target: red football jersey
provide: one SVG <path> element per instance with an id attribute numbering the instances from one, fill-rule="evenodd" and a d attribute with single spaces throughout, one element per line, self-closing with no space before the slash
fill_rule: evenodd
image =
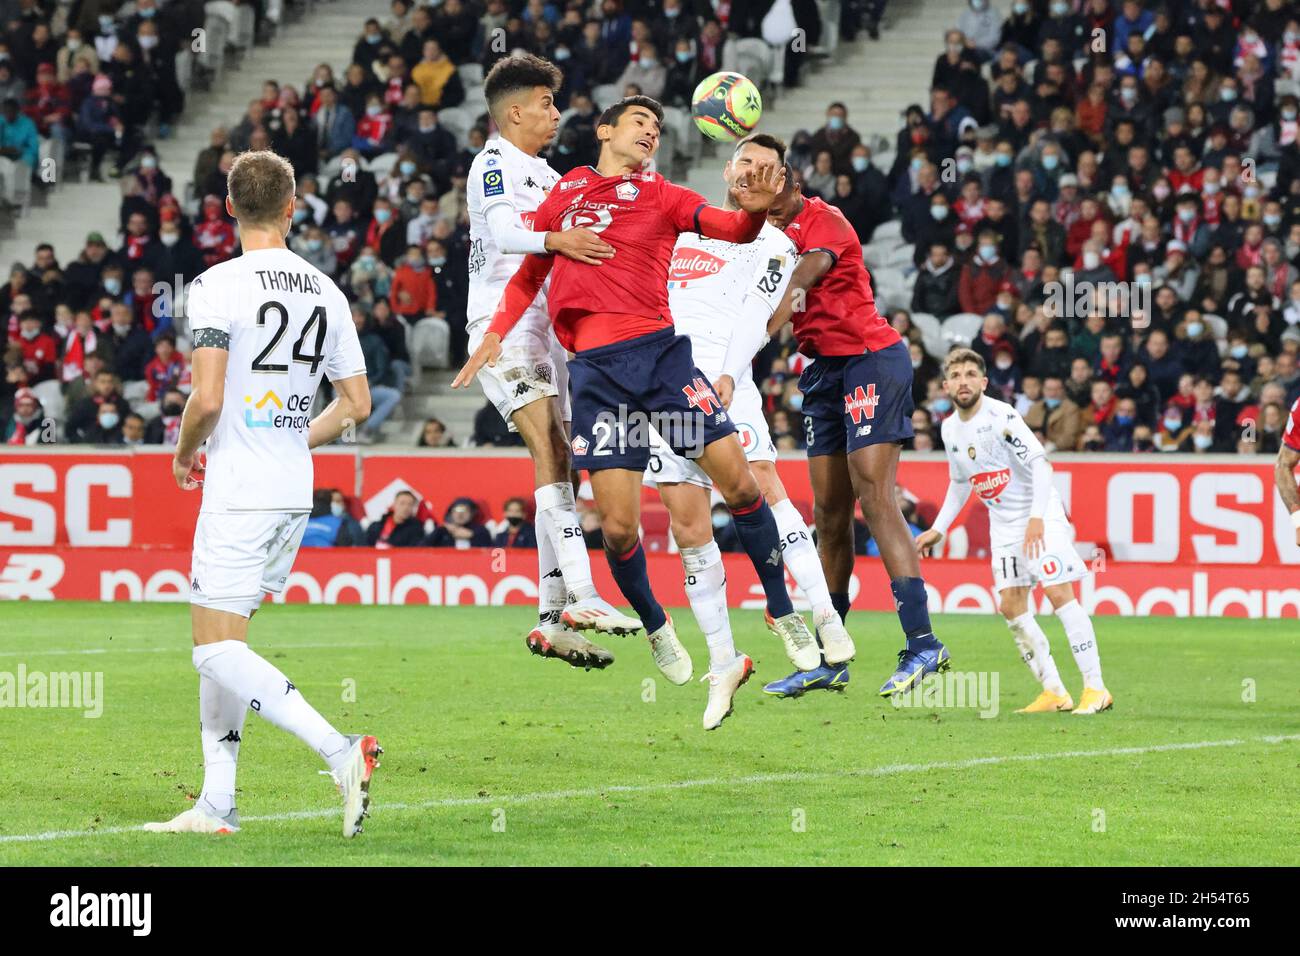
<path id="1" fill-rule="evenodd" d="M 1300 451 L 1300 399 L 1296 400 L 1290 411 L 1286 427 L 1282 436 L 1282 440 L 1285 445 L 1295 451 Z"/>
<path id="2" fill-rule="evenodd" d="M 816 251 L 828 253 L 835 262 L 818 284 L 808 291 L 804 309 L 793 313 L 793 326 L 801 353 L 823 357 L 857 355 L 886 348 L 901 340 L 899 334 L 882 318 L 877 310 L 859 239 L 839 209 L 815 197 L 805 197 L 803 208 L 784 230 L 801 255 Z"/>
<path id="3" fill-rule="evenodd" d="M 697 229 L 696 214 L 709 204 L 698 193 L 674 184 L 654 172 L 605 177 L 589 165 L 573 169 L 556 183 L 534 216 L 534 231 L 557 231 L 586 226 L 616 249 L 614 256 L 595 267 L 556 255 L 546 301 L 559 342 L 573 352 L 653 333 L 673 322 L 668 303 L 667 282 L 672 252 L 679 232 Z"/>

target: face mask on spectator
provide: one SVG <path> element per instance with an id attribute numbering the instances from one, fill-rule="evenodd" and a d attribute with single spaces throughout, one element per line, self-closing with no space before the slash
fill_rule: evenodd
<path id="1" fill-rule="evenodd" d="M 141 48 L 145 50 L 149 50 L 157 47 L 159 39 L 157 35 L 142 35 L 137 38 Z"/>
<path id="2" fill-rule="evenodd" d="M 1198 450 L 1207 450 L 1213 445 L 1213 437 L 1201 434 L 1197 434 L 1193 436 L 1193 445 Z"/>
<path id="3" fill-rule="evenodd" d="M 119 421 L 119 415 L 114 412 L 107 412 L 100 415 L 98 419 L 101 427 L 105 430 L 110 430 L 116 427 Z"/>
<path id="4" fill-rule="evenodd" d="M 1300 40 L 1300 35 L 1293 31 L 1285 31 L 1283 36 L 1285 41 L 1288 43 L 1294 43 L 1298 40 Z"/>
<path id="5" fill-rule="evenodd" d="M 1144 285 L 1150 285 L 1152 281 L 1151 273 L 1142 273 L 1135 275 L 1134 280 L 1136 283 Z M 1171 265 L 1169 268 L 1173 268 Z"/>
<path id="6" fill-rule="evenodd" d="M 1246 358 L 1248 354 L 1248 346 L 1244 344 L 1239 344 L 1231 347 L 1230 352 L 1231 357 L 1237 360 L 1242 360 Z"/>
<path id="7" fill-rule="evenodd" d="M 941 222 L 947 218 L 949 210 L 947 204 L 935 204 L 930 207 L 930 212 L 933 219 Z"/>
<path id="8" fill-rule="evenodd" d="M 323 240 L 313 238 L 306 241 L 306 248 L 310 251 L 319 251 L 323 245 Z"/>
<path id="9" fill-rule="evenodd" d="M 1182 429 L 1182 420 L 1181 416 L 1173 415 L 1167 415 L 1164 419 L 1163 424 L 1167 432 L 1175 433 Z"/>
<path id="10" fill-rule="evenodd" d="M 417 271 L 422 271 L 425 266 L 424 258 L 411 258 L 406 260 L 409 267 Z"/>
<path id="11" fill-rule="evenodd" d="M 987 0 L 970 0 L 970 5 L 972 9 L 978 12 L 983 11 L 987 5 Z"/>
<path id="12" fill-rule="evenodd" d="M 436 123 L 430 123 L 426 124 L 420 124 L 418 128 L 420 133 L 426 134 L 433 131 L 436 127 Z"/>
<path id="13" fill-rule="evenodd" d="M 995 157 L 995 163 L 1000 167 L 1010 167 L 1013 158 L 1010 155 L 1003 153 L 997 153 Z"/>
<path id="14" fill-rule="evenodd" d="M 1069 4 L 1066 0 L 1054 0 L 1050 7 L 1051 13 L 1055 16 L 1061 17 L 1067 15 L 1070 9 Z"/>
<path id="15" fill-rule="evenodd" d="M 1163 201 L 1168 198 L 1170 191 L 1170 187 L 1163 184 L 1156 184 L 1152 190 L 1153 196 L 1159 201 Z"/>
<path id="16" fill-rule="evenodd" d="M 1044 154 L 1041 161 L 1044 169 L 1050 171 L 1055 170 L 1059 164 L 1059 157 L 1054 154 Z"/>
<path id="17" fill-rule="evenodd" d="M 1120 96 L 1123 101 L 1130 104 L 1136 101 L 1137 97 L 1137 89 L 1134 87 L 1122 87 L 1120 90 Z"/>
<path id="18" fill-rule="evenodd" d="M 959 173 L 960 174 L 964 175 L 969 172 L 973 168 L 973 164 L 970 159 L 963 157 L 956 160 L 956 167 Z"/>
<path id="19" fill-rule="evenodd" d="M 370 34 L 372 35 L 367 35 L 366 39 L 368 44 L 375 45 L 382 41 L 382 34 Z"/>
<path id="20" fill-rule="evenodd" d="M 1177 210 L 1178 219 L 1186 223 L 1190 223 L 1195 219 L 1196 215 L 1195 209 L 1190 207 L 1184 207 Z"/>
<path id="21" fill-rule="evenodd" d="M 1000 370 L 1005 371 L 1012 367 L 1013 363 L 1009 356 L 1000 356 L 995 362 L 995 366 Z"/>
<path id="22" fill-rule="evenodd" d="M 1282 118 L 1288 122 L 1293 121 L 1297 118 L 1297 110 L 1294 108 L 1283 108 L 1281 111 Z"/>
<path id="23" fill-rule="evenodd" d="M 22 338 L 28 341 L 32 341 L 39 335 L 40 329 L 36 328 L 37 329 L 23 329 L 20 334 Z"/>
<path id="24" fill-rule="evenodd" d="M 1134 415 L 1117 414 L 1115 417 L 1115 423 L 1123 428 L 1134 424 Z"/>
<path id="25" fill-rule="evenodd" d="M 725 528 L 730 522 L 730 515 L 722 511 L 718 511 L 713 513 L 711 521 L 714 528 L 719 530 Z"/>
<path id="26" fill-rule="evenodd" d="M 1186 329 L 1186 334 L 1189 339 L 1196 339 L 1201 335 L 1204 329 L 1204 324 L 1198 321 L 1194 321 L 1187 324 Z"/>
<path id="27" fill-rule="evenodd" d="M 115 277 L 107 277 L 103 282 L 105 290 L 112 296 L 118 295 L 121 290 L 121 280 Z"/>
<path id="28" fill-rule="evenodd" d="M 141 158 L 140 163 L 141 168 L 146 170 L 155 169 L 157 166 L 157 161 L 155 157 L 150 155 L 146 155 Z"/>
<path id="29" fill-rule="evenodd" d="M 78 39 L 73 38 L 66 40 L 66 45 L 71 52 L 75 52 L 80 49 L 82 45 L 82 41 Z"/>
<path id="30" fill-rule="evenodd" d="M 112 32 L 114 27 L 114 21 L 112 16 L 101 15 L 98 19 L 99 25 L 101 32 L 106 35 Z"/>
<path id="31" fill-rule="evenodd" d="M 852 168 L 859 173 L 865 172 L 869 166 L 869 161 L 867 157 L 863 156 L 855 156 L 851 158 Z"/>
<path id="32" fill-rule="evenodd" d="M 304 221 L 307 216 L 307 210 L 304 208 L 295 208 L 295 209 L 292 215 L 292 220 L 294 224 L 298 224 Z"/>
<path id="33" fill-rule="evenodd" d="M 375 256 L 365 255 L 358 258 L 358 264 L 364 269 L 368 271 L 373 270 L 376 264 Z"/>
<path id="34" fill-rule="evenodd" d="M 1054 410 L 1060 406 L 1062 401 L 1058 396 L 1053 398 L 1044 398 L 1044 405 L 1050 410 Z"/>
<path id="35" fill-rule="evenodd" d="M 1219 191 L 1220 187 L 1219 183 L 1216 181 L 1208 181 L 1203 184 L 1203 191 L 1208 195 L 1214 195 Z"/>
<path id="36" fill-rule="evenodd" d="M 367 115 L 373 117 L 378 116 L 382 111 L 382 107 L 377 104 L 372 104 L 367 106 L 366 111 Z"/>
<path id="37" fill-rule="evenodd" d="M 1281 216 L 1276 214 L 1267 214 L 1263 216 L 1263 221 L 1266 226 L 1271 229 L 1276 229 L 1281 223 Z"/>
<path id="38" fill-rule="evenodd" d="M 345 508 L 342 503 L 332 502 L 330 507 L 332 516 L 341 517 L 345 514 Z"/>
<path id="39" fill-rule="evenodd" d="M 1100 255 L 1095 252 L 1084 252 L 1082 259 L 1085 270 L 1095 270 L 1100 264 Z"/>
<path id="40" fill-rule="evenodd" d="M 409 177 L 415 174 L 417 168 L 416 163 L 409 161 L 404 161 L 399 164 L 399 169 L 402 175 L 406 177 Z"/>
<path id="41" fill-rule="evenodd" d="M 383 208 L 374 210 L 374 217 L 376 221 L 381 224 L 387 223 L 391 216 L 391 211 Z"/>
<path id="42" fill-rule="evenodd" d="M 931 407 L 933 411 L 941 415 L 950 412 L 952 405 L 951 400 L 945 396 L 940 396 L 934 400 Z"/>
<path id="43" fill-rule="evenodd" d="M 430 257 L 428 260 L 428 264 L 433 268 L 440 268 L 445 265 L 447 260 L 445 256 L 439 256 L 437 257 Z"/>
<path id="44" fill-rule="evenodd" d="M 988 244 L 980 244 L 978 250 L 979 257 L 986 262 L 992 262 L 997 258 L 998 252 L 996 245 Z"/>
<path id="45" fill-rule="evenodd" d="M 557 61 L 563 62 L 570 58 L 570 51 L 564 47 L 557 47 L 554 52 L 554 56 Z"/>
<path id="46" fill-rule="evenodd" d="M 804 397 L 803 397 L 802 393 L 796 393 L 789 399 L 789 404 L 792 409 L 797 412 L 801 412 L 803 408 Z"/>
<path id="47" fill-rule="evenodd" d="M 1220 92 L 1220 98 L 1222 102 L 1231 102 L 1235 101 L 1237 94 L 1236 90 L 1232 88 L 1223 88 Z"/>
<path id="48" fill-rule="evenodd" d="M 835 116 L 830 116 L 827 121 L 827 125 L 829 129 L 837 131 L 842 129 L 845 124 L 844 118 L 837 115 Z"/>
<path id="49" fill-rule="evenodd" d="M 180 238 L 180 234 L 177 232 L 162 232 L 159 237 L 161 243 L 165 246 L 170 247 L 176 245 Z"/>
<path id="50" fill-rule="evenodd" d="M 140 16 L 145 19 L 151 19 L 156 15 L 156 8 L 144 8 L 137 11 Z"/>
<path id="51" fill-rule="evenodd" d="M 692 58 L 690 51 L 676 51 L 675 57 L 680 64 L 686 64 L 690 62 Z"/>
<path id="52" fill-rule="evenodd" d="M 1121 184 L 1117 184 L 1112 187 L 1111 192 L 1112 196 L 1119 200 L 1123 200 L 1128 198 L 1130 194 L 1130 191 L 1127 185 Z"/>
<path id="53" fill-rule="evenodd" d="M 914 171 L 919 171 L 924 165 L 924 159 L 920 157 L 915 157 L 910 162 L 910 168 Z"/>
<path id="54" fill-rule="evenodd" d="M 922 363 L 922 359 L 911 359 L 912 368 L 915 370 L 919 369 Z"/>
<path id="55" fill-rule="evenodd" d="M 643 55 L 639 59 L 639 63 L 646 68 L 652 68 L 657 65 L 657 59 L 653 57 Z"/>
<path id="56" fill-rule="evenodd" d="M 1013 4 L 1012 8 L 1014 13 L 1018 16 L 1022 16 L 1026 14 L 1029 8 L 1027 3 L 1022 2 L 1018 2 Z"/>

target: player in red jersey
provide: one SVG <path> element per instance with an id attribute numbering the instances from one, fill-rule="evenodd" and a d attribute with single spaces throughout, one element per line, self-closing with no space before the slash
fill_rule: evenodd
<path id="1" fill-rule="evenodd" d="M 1296 528 L 1296 541 L 1300 546 L 1300 490 L 1297 486 L 1295 470 L 1300 460 L 1300 398 L 1291 407 L 1275 466 L 1275 484 Z"/>
<path id="2" fill-rule="evenodd" d="M 463 387 L 499 355 L 501 337 L 513 327 L 549 274 L 548 310 L 560 344 L 576 354 L 569 364 L 573 417 L 571 445 L 576 467 L 588 469 L 601 517 L 607 558 L 615 580 L 645 626 L 656 663 L 672 683 L 684 684 L 693 668 L 667 616 L 651 592 L 638 533 L 642 476 L 650 458 L 652 427 L 680 456 L 695 460 L 716 483 L 733 514 L 740 539 L 765 589 L 769 625 L 783 640 L 788 656 L 803 670 L 820 663 L 815 641 L 787 595 L 777 524 L 750 471 L 731 419 L 692 357 L 690 339 L 674 334 L 666 281 L 677 234 L 688 231 L 736 243 L 753 242 L 765 222 L 768 207 L 781 187 L 785 170 L 771 162 L 753 168 L 738 189 L 740 209 L 732 211 L 710 206 L 700 195 L 642 170 L 658 149 L 663 110 L 655 100 L 638 96 L 624 99 L 601 115 L 596 131 L 601 148 L 598 166 L 573 169 L 557 183 L 535 214 L 533 228 L 540 231 L 587 227 L 615 249 L 613 257 L 594 264 L 535 254 L 527 256 L 508 286 L 488 333 L 452 385 Z M 738 653 L 722 678 L 738 687 L 753 669 L 749 658 Z"/>
<path id="3" fill-rule="evenodd" d="M 783 300 L 767 326 L 772 336 L 791 320 L 801 353 L 814 359 L 800 377 L 818 544 L 833 602 L 846 615 L 849 603 L 848 588 L 854 563 L 853 526 L 855 498 L 880 549 L 906 639 L 896 671 L 880 690 L 882 697 L 909 690 L 928 673 L 948 667 L 949 653 L 933 634 L 927 607 L 927 594 L 912 539 L 895 499 L 896 473 L 902 440 L 912 437 L 912 366 L 906 346 L 877 310 L 859 239 L 839 209 L 815 197 L 805 197 L 788 169 L 786 185 L 769 209 L 769 220 L 788 235 L 801 255 Z"/>

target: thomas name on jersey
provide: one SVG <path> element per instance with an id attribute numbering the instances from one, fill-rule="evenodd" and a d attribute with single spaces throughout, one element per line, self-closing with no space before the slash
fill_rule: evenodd
<path id="1" fill-rule="evenodd" d="M 310 273 L 295 273 L 282 270 L 254 270 L 254 274 L 258 276 L 264 290 L 272 291 L 321 294 L 321 289 L 317 276 Z"/>

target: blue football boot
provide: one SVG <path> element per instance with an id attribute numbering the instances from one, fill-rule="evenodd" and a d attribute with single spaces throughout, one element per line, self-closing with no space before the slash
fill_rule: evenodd
<path id="1" fill-rule="evenodd" d="M 919 684 L 926 675 L 947 670 L 950 665 L 950 656 L 945 646 L 933 636 L 922 641 L 908 641 L 908 646 L 898 653 L 899 661 L 897 669 L 880 689 L 879 694 L 883 697 L 889 697 L 897 693 L 907 692 Z"/>
<path id="2" fill-rule="evenodd" d="M 797 671 L 782 679 L 766 684 L 763 689 L 766 694 L 782 698 L 796 698 L 811 690 L 826 690 L 843 691 L 850 679 L 847 664 L 830 665 L 823 663 L 811 671 Z"/>

